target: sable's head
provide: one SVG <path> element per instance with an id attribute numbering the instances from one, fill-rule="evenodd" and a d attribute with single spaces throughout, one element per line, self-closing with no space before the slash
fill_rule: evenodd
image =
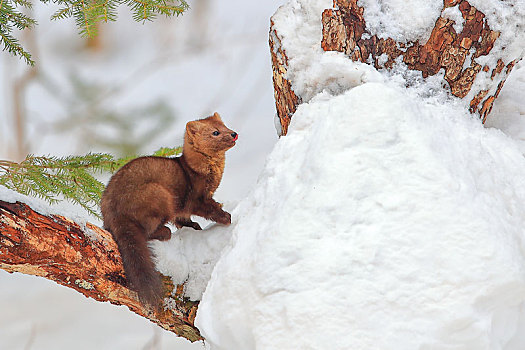
<path id="1" fill-rule="evenodd" d="M 206 154 L 211 155 L 224 152 L 234 146 L 238 138 L 238 134 L 224 125 L 218 113 L 214 113 L 212 116 L 202 119 L 189 122 L 186 124 L 185 145 L 188 145 L 192 147 L 196 150 Z"/>

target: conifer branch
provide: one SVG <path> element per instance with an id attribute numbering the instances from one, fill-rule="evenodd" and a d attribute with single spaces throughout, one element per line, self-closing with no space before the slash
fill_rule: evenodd
<path id="1" fill-rule="evenodd" d="M 130 7 L 133 13 L 133 18 L 138 21 L 154 20 L 159 13 L 167 17 L 181 14 L 190 7 L 185 0 L 40 0 L 44 3 L 52 2 L 61 6 L 51 17 L 52 20 L 64 19 L 73 17 L 82 36 L 91 38 L 97 35 L 97 23 L 102 21 L 107 22 L 117 20 L 117 7 L 124 4 Z M 34 19 L 21 13 L 18 8 L 25 8 L 29 9 L 33 6 L 29 0 L 0 0 L 0 41 L 3 45 L 3 50 L 7 51 L 16 56 L 24 58 L 28 65 L 34 65 L 31 54 L 24 49 L 18 40 L 12 34 L 14 29 L 20 30 L 31 29 L 37 23 Z"/>
<path id="2" fill-rule="evenodd" d="M 9 52 L 14 55 L 22 58 L 30 65 L 34 65 L 34 62 L 31 58 L 31 54 L 25 50 L 23 48 L 17 39 L 11 34 L 14 28 L 21 30 L 27 29 L 32 27 L 36 24 L 35 20 L 23 14 L 17 10 L 17 6 L 21 6 L 27 8 L 31 8 L 31 4 L 25 0 L 0 0 L 0 41 L 3 45 L 3 50 Z"/>
<path id="3" fill-rule="evenodd" d="M 52 204 L 64 199 L 80 205 L 93 215 L 99 217 L 98 208 L 105 185 L 93 176 L 98 173 L 114 172 L 131 160 L 136 157 L 115 158 L 108 154 L 90 153 L 84 156 L 48 157 L 29 155 L 20 163 L 0 159 L 0 184 L 7 188 L 26 195 L 43 199 Z M 152 155 L 167 157 L 180 154 L 183 149 L 179 148 L 161 148 Z"/>

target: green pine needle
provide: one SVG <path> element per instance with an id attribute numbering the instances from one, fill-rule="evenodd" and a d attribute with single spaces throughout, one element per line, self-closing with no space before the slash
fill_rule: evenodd
<path id="1" fill-rule="evenodd" d="M 80 33 L 82 36 L 91 38 L 97 35 L 97 23 L 115 21 L 117 17 L 117 7 L 124 4 L 131 8 L 135 21 L 142 22 L 154 20 L 158 14 L 170 17 L 181 14 L 190 7 L 185 0 L 40 0 L 44 3 L 53 2 L 61 7 L 51 16 L 51 20 L 74 18 Z M 31 29 L 37 23 L 34 19 L 23 14 L 19 9 L 24 8 L 30 9 L 33 5 L 27 0 L 0 0 L 0 42 L 3 46 L 3 50 L 22 58 L 30 65 L 34 65 L 31 54 L 23 48 L 19 42 L 12 34 L 14 29 L 20 30 Z"/>
<path id="2" fill-rule="evenodd" d="M 114 172 L 131 160 L 137 157 L 115 158 L 109 154 L 95 153 L 90 153 L 84 156 L 48 157 L 29 155 L 20 163 L 0 160 L 0 185 L 17 192 L 33 197 L 41 198 L 51 204 L 56 203 L 61 200 L 68 200 L 81 206 L 94 216 L 100 217 L 98 210 L 102 193 L 105 188 L 104 184 L 95 178 L 93 174 L 109 172 Z M 182 152 L 182 147 L 175 148 L 162 148 L 153 153 L 153 155 L 167 157 L 177 155 Z"/>

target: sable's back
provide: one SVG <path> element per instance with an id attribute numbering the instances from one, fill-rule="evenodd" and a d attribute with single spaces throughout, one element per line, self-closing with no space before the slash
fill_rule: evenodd
<path id="1" fill-rule="evenodd" d="M 181 170 L 178 162 L 170 158 L 154 157 L 141 157 L 130 162 L 116 172 L 110 180 L 102 197 L 101 209 L 104 220 L 104 228 L 110 231 L 117 244 L 122 260 L 126 277 L 132 289 L 138 292 L 141 302 L 149 304 L 154 307 L 160 307 L 162 303 L 163 290 L 161 281 L 147 245 L 147 241 L 160 225 L 164 225 L 173 209 L 170 187 L 176 179 L 181 180 Z"/>
<path id="2" fill-rule="evenodd" d="M 114 174 L 110 180 L 102 196 L 101 205 L 101 210 L 105 220 L 122 205 L 125 205 L 139 197 L 141 188 L 146 184 L 151 183 L 159 183 L 168 188 L 174 188 L 185 184 L 185 179 L 184 174 L 178 162 L 172 158 L 147 156 L 134 159 L 125 165 Z"/>

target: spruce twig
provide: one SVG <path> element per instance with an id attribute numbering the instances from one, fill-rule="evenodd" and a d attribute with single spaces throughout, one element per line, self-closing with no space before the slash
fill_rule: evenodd
<path id="1" fill-rule="evenodd" d="M 86 155 L 61 157 L 47 156 L 49 157 L 29 155 L 20 163 L 0 159 L 0 184 L 7 188 L 26 195 L 43 199 L 52 204 L 64 199 L 80 205 L 93 215 L 99 217 L 98 208 L 101 196 L 105 186 L 93 175 L 108 172 L 114 172 L 131 160 L 136 157 L 115 158 L 109 154 L 97 153 L 90 153 Z M 152 155 L 167 157 L 180 154 L 183 149 L 179 148 L 161 148 Z"/>
<path id="2" fill-rule="evenodd" d="M 3 50 L 7 51 L 16 56 L 22 57 L 28 65 L 34 65 L 34 62 L 31 58 L 31 54 L 25 50 L 17 39 L 12 34 L 13 29 L 22 30 L 31 28 L 37 23 L 34 19 L 21 13 L 18 9 L 18 7 L 24 7 L 29 9 L 33 6 L 29 1 L 23 0 L 0 0 L 0 41 L 3 45 Z"/>
<path id="3" fill-rule="evenodd" d="M 135 20 L 139 22 L 151 21 L 159 14 L 169 17 L 181 14 L 190 7 L 185 0 L 39 0 L 44 3 L 53 2 L 61 7 L 51 16 L 51 20 L 63 19 L 73 17 L 82 36 L 91 38 L 97 35 L 97 22 L 115 21 L 117 17 L 117 6 L 126 5 L 131 8 Z M 34 19 L 21 13 L 20 8 L 30 9 L 32 5 L 29 0 L 0 0 L 0 42 L 5 50 L 16 56 L 24 58 L 29 65 L 34 65 L 31 54 L 23 48 L 19 41 L 12 34 L 14 29 L 20 30 L 30 29 L 37 23 Z"/>

